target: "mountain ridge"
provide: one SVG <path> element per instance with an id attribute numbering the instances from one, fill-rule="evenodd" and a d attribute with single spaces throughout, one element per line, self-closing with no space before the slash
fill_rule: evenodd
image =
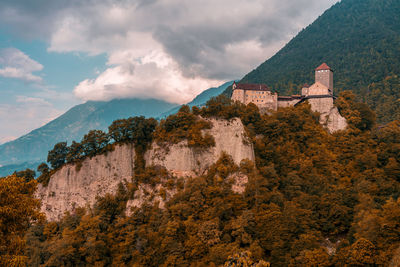
<path id="1" fill-rule="evenodd" d="M 205 105 L 206 102 L 212 97 L 218 96 L 230 86 L 232 85 L 234 80 L 227 82 L 218 87 L 213 87 L 208 89 L 204 91 L 198 95 L 191 101 L 184 105 L 188 105 L 189 107 L 198 106 L 200 107 Z M 160 118 L 165 118 L 175 113 L 179 110 L 181 106 L 178 106 L 160 115 Z"/>
<path id="2" fill-rule="evenodd" d="M 57 118 L 45 125 L 28 133 L 13 141 L 8 142 L 0 146 L 0 164 L 5 165 L 33 161 L 43 160 L 46 156 L 48 151 L 58 142 L 65 141 L 80 140 L 84 134 L 93 129 L 105 130 L 110 125 L 112 121 L 116 119 L 138 115 L 142 115 L 146 117 L 151 117 L 156 116 L 160 113 L 176 105 L 159 100 L 149 99 L 116 99 L 107 102 L 95 101 L 90 101 L 73 107 Z"/>
<path id="3" fill-rule="evenodd" d="M 398 76 L 400 72 L 400 45 L 400 0 L 345 0 L 335 4 L 307 27 L 301 31 L 278 52 L 242 78 L 241 83 L 264 83 L 282 95 L 298 94 L 303 84 L 313 82 L 313 69 L 325 62 L 335 70 L 334 76 L 335 86 L 334 91 L 336 95 L 345 90 L 350 90 L 357 94 L 359 99 L 369 104 L 377 113 L 378 122 L 385 123 L 395 119 L 400 119 L 400 106 L 397 101 L 400 97 L 400 80 Z M 230 87 L 223 93 L 228 96 L 232 93 Z M 390 85 L 384 82 L 390 80 Z M 393 87 L 398 90 L 389 90 Z M 375 85 L 379 83 L 379 88 Z M 375 89 L 375 94 L 371 88 Z"/>
<path id="4" fill-rule="evenodd" d="M 74 140 L 78 141 L 90 130 L 94 129 L 103 130 L 107 130 L 108 126 L 116 119 L 126 118 L 134 116 L 140 116 L 160 118 L 164 118 L 177 112 L 181 106 L 160 100 L 150 99 L 115 99 L 110 101 L 89 101 L 82 104 L 76 105 L 60 116 L 47 124 L 28 133 L 15 140 L 0 145 L 0 177 L 8 175 L 15 171 L 30 168 L 35 169 L 40 162 L 45 161 L 48 152 L 56 143 L 64 141 L 70 142 Z M 195 97 L 192 101 L 188 103 L 189 107 L 196 105 L 202 106 L 210 98 L 218 95 L 234 82 L 233 81 L 224 83 L 220 86 L 207 89 Z M 31 141 L 37 138 L 37 142 Z M 56 131 L 61 132 L 56 135 Z M 39 151 L 39 153 L 33 152 L 34 151 Z"/>

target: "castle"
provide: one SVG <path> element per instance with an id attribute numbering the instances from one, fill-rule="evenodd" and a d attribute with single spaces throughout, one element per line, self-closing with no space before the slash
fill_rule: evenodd
<path id="1" fill-rule="evenodd" d="M 304 85 L 301 91 L 301 95 L 284 96 L 280 96 L 276 93 L 271 92 L 267 85 L 263 84 L 252 84 L 234 83 L 233 86 L 232 100 L 241 102 L 245 104 L 253 103 L 258 106 L 261 112 L 265 113 L 271 110 L 277 110 L 278 108 L 285 107 L 294 106 L 307 100 L 313 111 L 320 113 L 320 123 L 327 127 L 330 132 L 333 132 L 347 128 L 347 121 L 340 115 L 338 109 L 334 106 L 333 85 L 333 71 L 326 63 L 322 63 L 319 67 L 315 69 L 315 82 L 312 86 Z"/>

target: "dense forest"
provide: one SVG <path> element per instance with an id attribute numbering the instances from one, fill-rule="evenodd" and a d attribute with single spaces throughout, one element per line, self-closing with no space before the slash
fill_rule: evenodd
<path id="1" fill-rule="evenodd" d="M 110 150 L 115 142 L 132 142 L 141 146 L 135 160 L 143 160 L 140 154 L 154 141 L 166 145 L 187 139 L 189 145 L 201 150 L 214 145 L 213 138 L 202 134 L 202 130 L 211 127 L 204 118 L 211 117 L 225 119 L 240 118 L 255 149 L 256 162 L 243 161 L 237 166 L 228 155 L 223 155 L 204 175 L 184 180 L 175 178 L 164 169 L 139 164 L 131 181 L 120 185 L 117 195 L 100 196 L 92 209 L 79 208 L 73 213 L 67 213 L 61 221 L 46 222 L 38 211 L 38 201 L 32 199 L 36 182 L 29 171 L 18 173 L 0 180 L 0 265 L 31 266 L 270 266 L 399 266 L 400 259 L 400 121 L 394 121 L 382 126 L 376 126 L 375 115 L 367 105 L 357 102 L 353 93 L 344 91 L 335 103 L 349 122 L 348 129 L 331 135 L 319 123 L 319 114 L 312 112 L 308 103 L 279 110 L 267 115 L 260 114 L 256 105 L 235 103 L 222 96 L 212 99 L 202 108 L 183 106 L 179 112 L 160 122 L 139 117 L 113 122 L 108 133 L 90 132 L 80 143 L 66 144 L 49 152 L 51 169 L 43 164 L 40 171 L 47 174 L 65 164 L 79 164 L 80 159 Z M 161 177 L 168 181 L 164 186 L 176 189 L 176 194 L 161 209 L 157 202 L 149 202 L 126 213 L 126 203 L 142 183 L 155 187 Z M 249 178 L 243 194 L 232 192 L 233 176 L 239 173 Z M 78 158 L 72 159 L 71 148 L 81 151 Z M 64 151 L 62 161 L 57 162 L 59 154 L 54 151 Z M 94 137 L 107 142 L 90 142 Z"/>
<path id="2" fill-rule="evenodd" d="M 386 123 L 392 121 L 395 114 L 400 114 L 400 88 L 398 75 L 400 75 L 400 0 L 342 0 L 329 9 L 307 28 L 303 30 L 275 55 L 244 77 L 241 82 L 256 83 L 264 83 L 281 94 L 298 94 L 304 83 L 312 84 L 314 80 L 314 69 L 324 61 L 334 70 L 335 88 L 335 95 L 345 90 L 350 90 L 357 95 L 358 99 L 369 104 L 377 114 L 378 123 Z M 224 93 L 230 96 L 231 88 Z"/>

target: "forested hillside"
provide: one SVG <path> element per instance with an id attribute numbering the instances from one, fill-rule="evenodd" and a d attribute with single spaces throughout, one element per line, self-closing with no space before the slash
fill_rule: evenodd
<path id="1" fill-rule="evenodd" d="M 370 105 L 377 113 L 378 122 L 385 123 L 395 118 L 400 120 L 400 89 L 399 85 L 400 63 L 400 0 L 342 0 L 324 13 L 313 23 L 302 31 L 275 55 L 243 78 L 241 82 L 265 83 L 282 94 L 298 94 L 303 83 L 314 83 L 314 69 L 324 62 L 334 69 L 335 95 L 344 90 L 351 90 L 362 100 Z"/>
<path id="2" fill-rule="evenodd" d="M 22 252 L 30 266 L 77 266 L 81 265 L 100 266 L 181 266 L 235 266 L 239 262 L 259 262 L 260 266 L 293 266 L 397 266 L 400 262 L 400 125 L 397 120 L 382 127 L 375 127 L 373 114 L 366 105 L 355 102 L 354 94 L 343 92 L 337 101 L 338 107 L 350 124 L 347 130 L 330 135 L 319 123 L 319 115 L 312 112 L 308 103 L 279 110 L 269 115 L 261 115 L 255 105 L 234 104 L 222 97 L 211 100 L 203 109 L 183 107 L 178 113 L 160 122 L 138 118 L 114 123 L 109 129 L 117 142 L 131 142 L 141 146 L 136 159 L 142 161 L 141 155 L 152 139 L 165 145 L 187 139 L 191 145 L 203 149 L 214 145 L 208 136 L 201 137 L 200 130 L 209 127 L 197 115 L 227 119 L 239 117 L 245 125 L 256 156 L 255 164 L 247 160 L 237 165 L 225 154 L 203 175 L 184 180 L 176 177 L 157 166 L 147 167 L 138 161 L 132 180 L 121 186 L 117 194 L 101 197 L 93 209 L 77 209 L 73 214 L 66 214 L 62 221 L 37 223 L 29 228 L 26 237 L 26 247 L 17 251 L 7 250 L 19 256 Z M 167 181 L 165 190 L 177 190 L 161 209 L 156 202 L 149 201 L 125 214 L 126 203 L 143 183 L 154 189 L 162 180 Z M 248 180 L 244 193 L 232 192 L 232 175 L 239 172 L 247 176 Z M 18 178 L 0 178 L 0 189 L 6 194 L 7 183 Z M 150 189 L 147 193 L 151 201 L 155 191 Z M 159 190 L 160 196 L 165 199 L 165 191 Z M 130 131 L 124 131 L 126 125 L 131 125 Z M 94 153 L 105 153 L 100 150 L 90 150 Z M 4 263 L 8 259 L 0 255 Z"/>

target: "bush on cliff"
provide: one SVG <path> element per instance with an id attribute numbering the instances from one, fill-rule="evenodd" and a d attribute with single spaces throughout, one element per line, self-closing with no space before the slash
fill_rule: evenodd
<path id="1" fill-rule="evenodd" d="M 211 129 L 212 123 L 201 118 L 197 115 L 193 114 L 188 106 L 183 105 L 177 114 L 171 115 L 164 120 L 162 120 L 154 133 L 154 138 L 157 143 L 161 145 L 165 146 L 169 144 L 176 144 L 186 139 L 189 147 L 200 148 L 205 148 L 210 147 L 215 145 L 214 138 L 209 134 L 203 132 L 202 130 Z"/>
<path id="2" fill-rule="evenodd" d="M 160 209 L 157 203 L 149 201 L 137 208 L 127 217 L 123 211 L 126 197 L 109 196 L 99 201 L 101 209 L 88 210 L 86 214 L 79 209 L 73 214 L 66 215 L 60 222 L 50 222 L 31 228 L 27 239 L 29 249 L 27 254 L 32 264 L 52 265 L 145 266 L 216 266 L 238 260 L 242 254 L 248 262 L 268 261 L 274 266 L 380 266 L 395 262 L 400 244 L 400 145 L 400 123 L 396 121 L 377 127 L 373 124 L 372 116 L 358 107 L 350 97 L 342 96 L 341 108 L 354 122 L 347 130 L 330 135 L 319 123 L 319 117 L 307 104 L 281 109 L 268 115 L 261 115 L 254 105 L 243 106 L 218 98 L 209 102 L 205 108 L 190 110 L 186 107 L 177 114 L 162 122 L 154 135 L 167 143 L 169 139 L 177 142 L 189 137 L 188 133 L 202 119 L 195 116 L 231 118 L 232 114 L 241 118 L 249 133 L 249 138 L 254 147 L 256 160 L 255 166 L 246 161 L 237 167 L 229 156 L 224 155 L 203 175 L 186 179 L 184 184 L 168 183 L 177 192 L 165 205 L 164 209 Z M 171 179 L 162 169 L 146 168 L 138 177 L 135 189 L 141 184 L 155 185 L 162 175 Z M 248 181 L 244 193 L 240 194 L 232 192 L 233 179 L 238 173 L 247 175 Z"/>

